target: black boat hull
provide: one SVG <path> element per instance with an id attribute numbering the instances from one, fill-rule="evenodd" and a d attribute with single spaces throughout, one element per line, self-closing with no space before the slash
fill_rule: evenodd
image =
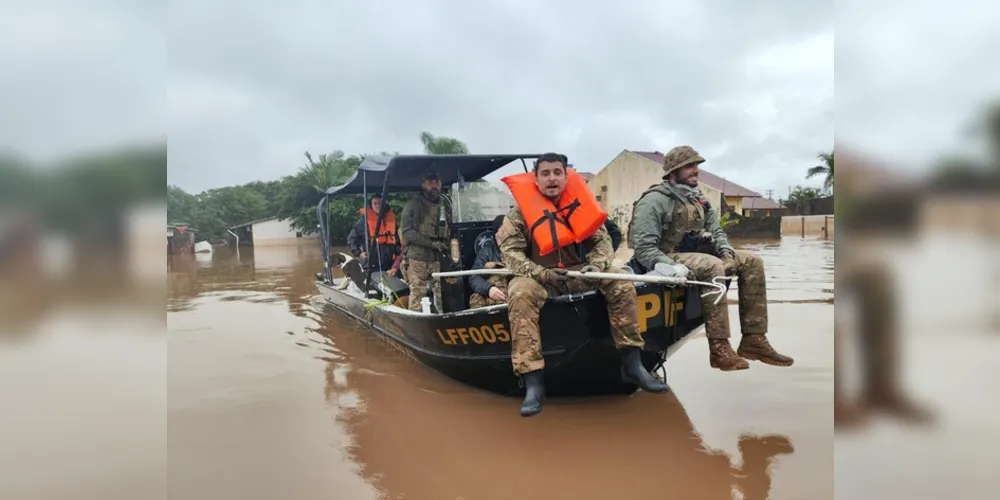
<path id="1" fill-rule="evenodd" d="M 340 279 L 334 283 L 316 282 L 328 304 L 356 320 L 384 339 L 403 348 L 423 364 L 444 375 L 468 385 L 503 395 L 520 395 L 524 392 L 511 366 L 511 330 L 506 305 L 441 314 L 426 314 L 386 305 L 368 308 L 360 297 L 339 289 Z M 633 393 L 638 387 L 620 380 L 620 359 L 610 336 L 606 306 L 603 296 L 596 292 L 551 298 L 542 309 L 540 323 L 546 367 L 546 391 L 551 397 Z M 697 289 L 677 288 L 644 283 L 636 285 L 640 329 L 646 342 L 642 357 L 646 369 L 653 369 L 703 325 L 700 297 Z"/>

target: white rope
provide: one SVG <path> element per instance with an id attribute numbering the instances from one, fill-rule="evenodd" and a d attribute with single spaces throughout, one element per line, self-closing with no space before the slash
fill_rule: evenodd
<path id="1" fill-rule="evenodd" d="M 700 295 L 703 297 L 717 293 L 716 304 L 726 295 L 726 286 L 718 281 L 727 281 L 734 278 L 727 276 L 720 276 L 713 278 L 712 282 L 695 281 L 684 278 L 652 275 L 641 275 L 621 273 L 566 271 L 568 277 L 621 281 L 641 282 L 679 286 L 695 285 L 714 288 L 716 290 Z M 432 273 L 432 277 L 437 279 L 449 277 L 461 277 L 473 275 L 488 275 L 511 276 L 515 274 L 509 269 L 476 269 L 468 270 Z"/>

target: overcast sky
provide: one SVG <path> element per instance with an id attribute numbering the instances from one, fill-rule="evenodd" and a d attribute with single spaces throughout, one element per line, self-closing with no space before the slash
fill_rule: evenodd
<path id="1" fill-rule="evenodd" d="M 998 39 L 981 9 L 950 6 L 934 13 L 917 6 L 890 10 L 891 2 L 840 1 L 835 19 L 832 1 L 661 0 L 618 2 L 476 0 L 369 1 L 305 0 L 298 1 L 172 0 L 169 8 L 135 0 L 2 0 L 6 14 L 0 17 L 0 64 L 8 78 L 0 78 L 0 147 L 14 147 L 42 159 L 86 147 L 169 134 L 169 182 L 192 192 L 291 174 L 304 163 L 303 151 L 420 152 L 419 133 L 424 130 L 465 140 L 474 153 L 562 151 L 582 171 L 596 172 L 623 149 L 665 151 L 678 144 L 691 144 L 709 159 L 703 168 L 757 191 L 784 194 L 790 185 L 821 182 L 802 178 L 818 151 L 832 148 L 834 130 L 834 26 L 837 22 L 838 138 L 904 159 L 922 158 L 954 141 L 951 132 L 972 114 L 985 92 L 996 92 L 998 64 L 988 64 L 989 43 Z M 956 54 L 956 42 L 929 34 L 944 30 L 966 36 L 965 45 L 982 45 L 985 51 Z"/>

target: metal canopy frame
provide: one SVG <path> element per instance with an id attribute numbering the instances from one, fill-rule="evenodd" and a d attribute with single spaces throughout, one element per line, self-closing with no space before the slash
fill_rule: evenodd
<path id="1" fill-rule="evenodd" d="M 383 200 L 387 198 L 390 185 L 394 192 L 416 192 L 421 190 L 424 175 L 431 172 L 438 173 L 443 188 L 458 182 L 460 189 L 467 182 L 475 182 L 519 159 L 526 173 L 528 169 L 525 159 L 538 159 L 542 154 L 453 154 L 447 155 L 405 155 L 385 156 L 381 155 L 366 157 L 361 163 L 357 171 L 343 184 L 328 188 L 316 207 L 322 242 L 322 252 L 324 263 L 324 273 L 327 281 L 332 282 L 332 273 L 329 251 L 329 223 L 324 224 L 323 212 L 329 213 L 328 208 L 329 196 L 362 194 L 367 206 L 370 191 L 380 192 Z M 383 204 L 376 222 L 375 234 L 379 233 L 388 205 Z M 370 254 L 370 237 L 365 240 L 366 253 Z M 370 280 L 371 270 L 369 266 L 367 275 Z"/>

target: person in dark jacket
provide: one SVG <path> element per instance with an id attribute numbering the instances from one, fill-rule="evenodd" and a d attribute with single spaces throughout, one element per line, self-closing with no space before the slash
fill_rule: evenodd
<path id="1" fill-rule="evenodd" d="M 605 228 L 608 232 L 612 241 L 612 246 L 614 251 L 617 251 L 621 243 L 622 235 L 619 226 L 609 216 L 604 224 Z"/>
<path id="2" fill-rule="evenodd" d="M 507 276 L 496 276 L 470 275 L 469 284 L 473 291 L 469 301 L 470 308 L 475 308 L 506 303 Z M 475 243 L 476 251 L 476 257 L 472 269 L 490 269 L 503 268 L 502 255 L 499 248 L 500 231 L 505 215 L 500 215 L 495 218 L 492 225 L 492 237 L 479 237 Z"/>

